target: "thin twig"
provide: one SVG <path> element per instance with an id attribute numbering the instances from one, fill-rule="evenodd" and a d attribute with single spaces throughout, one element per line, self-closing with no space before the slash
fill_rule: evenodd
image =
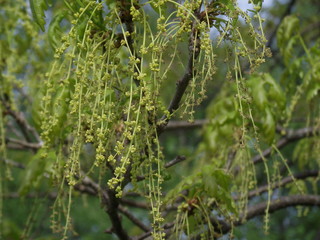
<path id="1" fill-rule="evenodd" d="M 151 228 L 147 226 L 141 221 L 137 218 L 129 211 L 125 208 L 121 206 L 119 206 L 119 212 L 120 212 L 126 216 L 129 220 L 145 232 L 147 232 L 151 230 Z"/>
<path id="2" fill-rule="evenodd" d="M 24 169 L 26 168 L 25 165 L 19 162 L 14 161 L 9 159 L 2 159 L 1 157 L 0 161 L 2 161 L 9 165 L 10 165 L 17 168 Z"/>
<path id="3" fill-rule="evenodd" d="M 17 145 L 18 145 L 24 149 L 29 149 L 36 150 L 41 148 L 42 144 L 40 143 L 32 143 L 17 139 L 11 138 L 6 138 L 7 143 L 11 143 L 15 144 L 12 146 Z"/>
<path id="4" fill-rule="evenodd" d="M 182 162 L 182 161 L 186 160 L 186 157 L 184 156 L 179 156 L 179 154 L 176 158 L 166 163 L 164 167 L 167 168 L 169 168 L 177 164 L 178 163 Z"/>
<path id="5" fill-rule="evenodd" d="M 205 119 L 200 119 L 198 120 L 193 121 L 195 122 L 183 121 L 173 120 L 169 122 L 167 126 L 166 125 L 165 130 L 172 130 L 187 129 L 200 128 L 204 126 L 205 124 L 209 123 L 209 120 Z"/>
<path id="6" fill-rule="evenodd" d="M 14 125 L 13 121 L 8 121 L 6 124 L 6 126 L 9 133 L 9 130 L 12 134 L 19 138 L 23 138 L 23 136 L 20 131 L 18 131 Z"/>
<path id="7" fill-rule="evenodd" d="M 186 157 L 184 156 L 177 156 L 176 158 L 172 160 L 167 163 L 166 163 L 164 167 L 167 168 L 169 168 L 177 164 L 178 163 L 182 162 L 182 161 L 186 160 Z M 137 176 L 136 179 L 137 181 L 141 181 L 145 180 L 146 176 Z"/>
<path id="8" fill-rule="evenodd" d="M 36 140 L 37 142 L 41 142 L 39 135 L 35 129 L 29 125 L 25 118 L 21 112 L 19 113 L 14 111 L 10 108 L 7 108 L 7 110 L 8 114 L 14 118 L 19 126 L 27 141 L 29 142 L 33 141 L 29 138 L 28 132 L 32 134 L 32 135 Z"/>
<path id="9" fill-rule="evenodd" d="M 121 198 L 120 200 L 119 200 L 122 205 L 124 205 L 137 208 L 149 210 L 150 208 L 150 206 L 144 202 L 130 200 L 130 199 Z"/>
<path id="10" fill-rule="evenodd" d="M 152 230 L 150 230 L 150 231 L 143 234 L 139 236 L 133 238 L 133 240 L 142 240 L 147 238 L 151 236 L 152 234 Z M 174 227 L 174 222 L 170 222 L 172 223 L 167 223 L 163 225 L 163 229 L 164 229 L 166 234 L 170 231 L 167 231 Z"/>
<path id="11" fill-rule="evenodd" d="M 48 193 L 30 193 L 25 195 L 24 197 L 29 198 L 42 198 L 57 199 L 55 198 L 59 195 L 58 194 L 57 192 L 50 192 Z M 6 198 L 13 199 L 17 198 L 21 198 L 21 194 L 17 192 L 10 192 L 12 193 L 7 193 L 3 194 L 3 197 Z"/>

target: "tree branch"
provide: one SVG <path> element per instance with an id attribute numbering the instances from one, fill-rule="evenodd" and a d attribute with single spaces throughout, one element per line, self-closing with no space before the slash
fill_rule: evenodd
<path id="1" fill-rule="evenodd" d="M 309 170 L 311 171 L 307 171 L 300 173 L 295 174 L 292 176 L 288 176 L 284 178 L 280 181 L 271 186 L 272 189 L 275 189 L 281 187 L 290 183 L 294 182 L 294 180 L 300 180 L 305 179 L 311 177 L 315 177 L 319 176 L 319 171 L 317 170 Z M 268 191 L 268 185 L 264 185 L 254 190 L 249 192 L 248 197 L 249 199 L 256 196 L 260 195 L 263 193 Z M 239 200 L 241 196 L 237 196 L 233 199 L 235 200 Z"/>
<path id="2" fill-rule="evenodd" d="M 96 183 L 93 180 L 86 176 L 85 175 L 80 183 L 84 185 L 93 188 L 91 189 L 93 190 L 88 193 L 97 194 L 102 194 L 102 198 L 103 202 L 106 207 L 106 212 L 107 212 L 112 223 L 112 225 L 111 232 L 115 233 L 121 240 L 129 240 L 130 238 L 127 233 L 124 229 L 121 222 L 121 219 L 118 213 L 119 201 L 120 200 L 116 198 L 114 190 L 108 189 L 105 191 Z"/>
<path id="3" fill-rule="evenodd" d="M 28 133 L 31 133 L 34 138 L 35 138 L 37 142 L 41 142 L 40 136 L 39 135 L 35 129 L 29 125 L 29 124 L 24 117 L 21 111 L 19 113 L 12 110 L 8 103 L 6 103 L 3 101 L 2 101 L 5 105 L 7 114 L 8 114 L 13 118 L 14 118 L 21 130 L 25 138 L 28 142 L 32 142 L 31 138 L 30 138 Z"/>
<path id="4" fill-rule="evenodd" d="M 106 210 L 112 223 L 112 232 L 116 234 L 120 240 L 129 240 L 130 238 L 127 233 L 123 227 L 121 220 L 121 219 L 118 213 L 119 201 L 116 196 L 116 192 L 110 189 L 107 189 L 107 193 L 108 197 L 105 202 Z"/>
<path id="5" fill-rule="evenodd" d="M 185 156 L 179 156 L 179 154 L 176 158 L 166 163 L 164 167 L 167 168 L 169 168 L 177 164 L 178 163 L 183 161 L 187 159 L 186 158 Z M 143 181 L 146 177 L 144 176 L 137 176 L 137 181 Z"/>
<path id="6" fill-rule="evenodd" d="M 136 225 L 145 232 L 147 232 L 151 230 L 151 228 L 147 226 L 141 221 L 137 218 L 129 211 L 125 208 L 121 206 L 119 206 L 119 212 L 121 212 L 123 214 Z"/>
<path id="7" fill-rule="evenodd" d="M 157 129 L 158 135 L 162 132 L 163 132 L 169 121 L 169 119 L 172 113 L 179 108 L 180 103 L 183 96 L 191 79 L 193 78 L 194 74 L 194 63 L 197 58 L 198 58 L 200 51 L 200 45 L 198 37 L 196 28 L 195 27 L 196 23 L 195 19 L 192 24 L 193 24 L 189 39 L 189 56 L 186 70 L 184 74 L 180 80 L 176 83 L 176 90 L 167 109 L 168 113 L 163 115 L 160 120 L 160 124 L 159 124 Z M 196 16 L 199 16 L 200 8 L 196 11 Z"/>
<path id="8" fill-rule="evenodd" d="M 292 195 L 290 196 L 283 196 L 273 200 L 269 204 L 267 201 L 259 203 L 248 208 L 247 212 L 240 215 L 239 220 L 231 224 L 229 222 L 212 217 L 210 219 L 211 223 L 218 234 L 226 234 L 231 230 L 233 226 L 238 226 L 242 225 L 247 221 L 255 217 L 265 214 L 266 209 L 269 208 L 268 212 L 271 213 L 288 207 L 299 206 L 320 206 L 320 196 L 316 195 Z M 151 232 L 148 232 L 138 237 L 134 238 L 134 240 L 141 240 L 145 239 L 150 236 L 151 236 Z M 170 230 L 174 226 L 174 222 L 164 225 L 164 229 Z M 197 237 L 193 239 L 198 239 Z"/>
<path id="9" fill-rule="evenodd" d="M 10 165 L 17 168 L 24 169 L 25 169 L 25 165 L 22 163 L 18 162 L 8 159 L 4 159 L 0 158 L 0 161 L 2 161 L 6 164 Z"/>
<path id="10" fill-rule="evenodd" d="M 177 157 L 170 161 L 166 163 L 164 167 L 167 168 L 169 168 L 177 164 L 178 163 L 182 162 L 182 161 L 186 160 L 186 157 L 184 156 L 180 156 L 178 155 Z"/>
<path id="11" fill-rule="evenodd" d="M 267 201 L 259 203 L 248 208 L 245 214 L 240 215 L 240 219 L 232 224 L 229 223 L 223 220 L 218 220 L 215 218 L 210 219 L 213 226 L 218 230 L 217 232 L 221 234 L 225 234 L 229 232 L 232 228 L 232 226 L 238 226 L 242 225 L 247 221 L 257 216 L 264 215 L 267 208 L 269 213 L 272 213 L 276 211 L 284 209 L 288 207 L 299 206 L 320 206 L 320 196 L 316 195 L 293 195 L 289 196 L 283 196 L 273 200 L 269 204 Z"/>
<path id="12" fill-rule="evenodd" d="M 152 234 L 152 230 L 149 231 L 139 236 L 133 238 L 133 240 L 142 240 L 147 238 L 151 236 Z M 164 228 L 166 235 L 170 230 L 170 229 L 174 227 L 174 223 L 172 221 L 171 223 L 167 223 L 163 225 L 163 230 Z"/>
<path id="13" fill-rule="evenodd" d="M 280 149 L 284 147 L 288 144 L 292 142 L 297 141 L 303 138 L 312 137 L 320 134 L 320 129 L 318 129 L 311 127 L 306 127 L 308 128 L 303 128 L 295 130 L 286 130 L 287 134 L 283 137 L 276 143 L 276 148 Z M 274 147 L 270 147 L 262 152 L 262 155 L 258 154 L 253 157 L 252 160 L 254 164 L 256 164 L 260 162 L 262 162 L 263 158 L 269 157 L 272 152 L 273 148 Z"/>
<path id="14" fill-rule="evenodd" d="M 268 204 L 269 206 L 269 213 L 271 213 L 288 207 L 297 206 L 320 206 L 320 196 L 316 195 L 292 195 L 290 196 L 285 196 L 271 201 L 269 205 L 267 201 L 255 205 L 248 208 L 247 212 L 246 212 L 245 216 L 240 217 L 241 221 L 240 221 L 235 225 L 239 225 L 243 224 L 243 221 L 251 219 L 257 216 L 265 214 Z"/>
<path id="15" fill-rule="evenodd" d="M 30 143 L 22 140 L 11 138 L 6 138 L 6 142 L 9 143 L 8 148 L 19 149 L 24 150 L 22 149 L 27 149 L 36 150 L 40 149 L 42 145 L 41 143 Z M 13 144 L 10 144 L 11 143 Z"/>
<path id="16" fill-rule="evenodd" d="M 128 199 L 122 198 L 119 200 L 122 205 L 124 205 L 137 208 L 149 210 L 150 209 L 149 205 L 143 202 L 139 202 Z"/>
<path id="17" fill-rule="evenodd" d="M 168 124 L 165 128 L 165 130 L 171 130 L 188 129 L 199 128 L 203 126 L 208 123 L 209 123 L 209 120 L 205 119 L 198 119 L 200 120 L 195 120 L 195 121 L 191 123 L 187 121 L 176 121 L 178 120 L 170 121 Z"/>
<path id="18" fill-rule="evenodd" d="M 130 7 L 132 6 L 139 9 L 139 5 L 135 4 L 131 5 L 133 4 L 129 1 L 125 0 L 118 0 L 118 3 L 120 7 L 120 15 L 121 21 L 125 24 L 126 28 L 126 29 L 129 33 L 128 37 L 124 35 L 124 38 L 126 38 L 128 43 L 127 47 L 128 47 L 132 55 L 133 56 L 141 61 L 141 58 L 136 52 L 133 45 L 135 40 L 131 37 L 134 33 L 134 26 L 133 19 L 130 13 Z M 139 74 L 141 70 L 141 63 L 137 63 L 134 68 L 134 72 Z M 134 81 L 137 86 L 140 86 L 140 82 L 138 81 L 136 77 L 134 77 Z"/>
<path id="19" fill-rule="evenodd" d="M 25 196 L 27 198 L 48 198 L 52 200 L 55 200 L 58 195 L 57 192 L 50 192 L 48 193 L 30 193 Z M 7 193 L 3 195 L 4 198 L 8 198 L 12 199 L 21 198 L 21 195 L 17 192 L 10 192 L 12 193 Z"/>

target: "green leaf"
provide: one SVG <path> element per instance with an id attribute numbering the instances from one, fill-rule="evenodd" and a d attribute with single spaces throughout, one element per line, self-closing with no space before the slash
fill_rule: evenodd
<path id="1" fill-rule="evenodd" d="M 235 2 L 231 0 L 221 0 L 218 2 L 224 4 L 225 7 L 230 10 L 233 11 L 235 10 L 234 3 L 235 5 Z"/>
<path id="2" fill-rule="evenodd" d="M 33 17 L 35 21 L 39 26 L 44 33 L 45 29 L 44 27 L 46 22 L 45 21 L 45 10 L 49 9 L 48 8 L 47 1 L 45 0 L 30 0 L 30 5 Z"/>
<path id="3" fill-rule="evenodd" d="M 301 192 L 307 192 L 308 186 L 307 188 L 307 184 L 306 182 L 302 180 L 296 179 L 294 182 L 287 186 L 288 190 L 289 188 L 289 193 L 290 195 L 294 195 L 301 194 Z"/>
<path id="4" fill-rule="evenodd" d="M 265 74 L 264 73 L 263 78 L 265 82 L 268 87 L 267 91 L 268 93 L 268 102 L 271 103 L 270 106 L 274 106 L 274 102 L 276 103 L 276 107 L 277 106 L 281 109 L 285 109 L 286 99 L 284 92 L 280 86 L 270 74 Z"/>
<path id="5" fill-rule="evenodd" d="M 277 32 L 277 40 L 278 46 L 282 55 L 284 56 L 285 63 L 288 65 L 289 60 L 290 60 L 292 55 L 293 47 L 297 40 L 297 35 L 299 32 L 299 20 L 297 17 L 293 16 L 286 16 L 280 25 Z"/>
<path id="6" fill-rule="evenodd" d="M 52 137 L 60 137 L 61 133 L 66 133 L 68 129 L 64 127 L 68 112 L 69 108 L 70 97 L 71 95 L 74 91 L 74 84 L 75 80 L 73 79 L 67 79 L 65 84 L 61 86 L 57 86 L 56 94 L 55 95 L 53 99 L 52 112 L 52 113 L 55 117 L 56 121 L 56 123 L 52 128 L 52 129 L 51 133 Z"/>
<path id="7" fill-rule="evenodd" d="M 19 239 L 21 238 L 22 230 L 18 227 L 14 221 L 9 221 L 11 220 L 4 219 L 4 221 L 2 223 L 2 227 L 3 231 L 1 237 L 3 237 L 3 239 Z"/>
<path id="8" fill-rule="evenodd" d="M 286 98 L 284 92 L 280 86 L 270 74 L 265 74 L 261 75 L 254 75 L 247 81 L 251 91 L 251 95 L 253 99 L 253 104 L 257 107 L 259 111 L 263 111 L 267 108 L 273 109 L 273 112 L 277 112 L 277 110 L 284 110 L 286 102 Z"/>
<path id="9" fill-rule="evenodd" d="M 186 189 L 187 189 L 191 188 L 189 187 L 199 182 L 199 180 L 198 173 L 190 175 L 187 177 L 186 177 L 182 180 L 172 189 L 167 193 L 165 198 L 164 201 L 166 203 L 173 201 L 178 197 L 180 192 Z"/>
<path id="10" fill-rule="evenodd" d="M 258 10 L 259 12 L 262 6 L 262 4 L 264 0 L 252 0 L 253 4 L 257 7 L 258 7 Z"/>
<path id="11" fill-rule="evenodd" d="M 310 84 L 308 89 L 307 90 L 307 95 L 306 93 L 307 99 L 309 101 L 319 94 L 320 90 L 320 82 L 312 82 L 314 83 Z"/>
<path id="12" fill-rule="evenodd" d="M 320 88 L 320 63 L 318 62 L 312 66 L 312 69 L 307 72 L 303 81 L 306 82 L 307 86 L 306 91 L 307 100 L 309 101 L 319 94 Z"/>
<path id="13" fill-rule="evenodd" d="M 207 110 L 207 114 L 210 119 L 214 119 L 214 121 L 220 123 L 218 124 L 223 125 L 228 122 L 234 122 L 237 116 L 237 103 L 234 98 L 233 96 L 227 96 L 222 94 L 214 100 L 208 107 Z"/>
<path id="14" fill-rule="evenodd" d="M 48 31 L 48 36 L 49 42 L 52 48 L 54 49 L 58 47 L 61 43 L 62 32 L 61 29 L 60 24 L 63 19 L 64 19 L 66 13 L 67 12 L 63 11 L 59 13 L 52 19 L 52 20 L 49 26 Z"/>
<path id="15" fill-rule="evenodd" d="M 282 46 L 283 45 L 293 36 L 299 32 L 299 19 L 295 16 L 286 16 L 280 25 L 278 30 L 277 33 L 277 38 L 278 44 Z"/>
<path id="16" fill-rule="evenodd" d="M 231 178 L 229 174 L 228 174 L 222 169 L 217 168 L 213 165 L 207 165 L 202 168 L 202 179 L 203 187 L 208 196 L 215 199 L 218 202 L 226 207 L 228 211 L 234 212 L 235 214 L 236 210 L 234 207 L 230 189 L 231 183 Z"/>
<path id="17" fill-rule="evenodd" d="M 36 129 L 40 132 L 41 128 L 41 115 L 40 113 L 44 110 L 43 107 L 43 100 L 42 102 L 43 94 L 43 89 L 37 91 L 35 95 L 34 93 L 33 100 L 34 100 L 32 106 L 31 105 L 32 120 L 34 125 Z"/>
<path id="18" fill-rule="evenodd" d="M 215 175 L 214 177 L 214 172 L 212 166 L 208 165 L 207 165 L 203 167 L 202 172 L 202 180 L 204 188 L 204 189 L 207 193 L 209 196 L 214 198 L 217 197 L 218 193 L 218 185 L 216 179 Z"/>
<path id="19" fill-rule="evenodd" d="M 281 54 L 282 52 L 284 62 L 288 68 L 289 66 L 290 68 L 290 63 L 294 58 L 293 59 L 294 54 L 293 53 L 295 48 L 295 44 L 296 44 L 298 39 L 297 38 L 295 35 L 294 37 L 290 38 L 286 43 L 280 50 Z"/>
<path id="20" fill-rule="evenodd" d="M 86 16 L 88 15 L 84 15 L 79 21 L 80 23 L 76 25 L 77 36 L 80 42 L 81 40 L 82 42 L 82 38 L 83 39 L 87 24 L 89 20 L 90 19 Z"/>
<path id="21" fill-rule="evenodd" d="M 294 149 L 293 154 L 293 160 L 298 162 L 298 165 L 299 169 L 305 169 L 308 164 L 310 160 L 310 152 L 312 149 L 312 141 L 309 139 L 303 139 L 299 141 L 297 145 Z"/>
<path id="22" fill-rule="evenodd" d="M 106 3 L 109 9 L 110 9 L 114 8 L 117 3 L 116 1 L 112 0 L 105 0 Z"/>
<path id="23" fill-rule="evenodd" d="M 19 192 L 21 196 L 25 196 L 30 190 L 34 188 L 37 189 L 40 185 L 42 181 L 42 180 L 45 176 L 45 173 L 52 173 L 53 165 L 56 159 L 56 155 L 55 152 L 51 151 L 47 153 L 42 149 L 41 148 L 33 157 L 28 164 L 25 171 L 24 180 L 21 185 L 19 191 Z"/>
<path id="24" fill-rule="evenodd" d="M 265 116 L 262 121 L 263 123 L 263 131 L 265 138 L 270 145 L 273 141 L 275 136 L 275 132 L 276 124 L 274 118 L 274 117 L 271 112 L 269 108 L 266 108 L 265 111 Z"/>
<path id="25" fill-rule="evenodd" d="M 268 104 L 268 100 L 266 92 L 264 88 L 264 82 L 262 78 L 263 77 L 256 77 L 253 79 L 251 79 L 250 86 L 251 84 L 252 95 L 253 101 L 255 104 L 259 109 L 259 110 L 263 110 L 267 105 Z"/>

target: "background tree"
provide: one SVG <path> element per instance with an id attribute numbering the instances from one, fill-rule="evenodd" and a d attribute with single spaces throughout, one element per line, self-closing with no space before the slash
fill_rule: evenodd
<path id="1" fill-rule="evenodd" d="M 95 1 L 84 0 L 66 1 L 24 0 L 12 1 L 1 0 L 0 17 L 0 100 L 1 165 L 0 174 L 0 239 L 103 239 L 213 239 L 221 237 L 254 237 L 282 239 L 291 237 L 313 239 L 317 236 L 318 208 L 302 208 L 306 206 L 320 206 L 320 198 L 317 194 L 319 170 L 319 61 L 319 9 L 315 1 L 290 1 L 286 3 L 276 2 L 268 9 L 261 9 L 262 1 L 252 1 L 249 10 L 241 10 L 233 0 L 206 1 L 196 0 L 177 1 L 167 0 L 139 1 L 135 0 Z M 296 210 L 307 222 L 287 231 L 282 231 L 288 224 L 296 224 Z M 259 16 L 261 12 L 266 15 L 266 21 Z"/>

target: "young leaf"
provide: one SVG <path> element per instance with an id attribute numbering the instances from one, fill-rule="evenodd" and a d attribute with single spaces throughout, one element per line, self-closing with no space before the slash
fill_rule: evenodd
<path id="1" fill-rule="evenodd" d="M 254 4 L 255 5 L 260 8 L 259 9 L 259 11 L 261 7 L 264 0 L 252 0 L 252 1 Z"/>
<path id="2" fill-rule="evenodd" d="M 45 29 L 44 27 L 46 22 L 45 21 L 45 11 L 46 9 L 47 11 L 48 7 L 46 0 L 30 0 L 30 4 L 33 17 L 35 21 L 39 26 L 44 33 Z"/>
<path id="3" fill-rule="evenodd" d="M 269 108 L 266 108 L 265 110 L 265 114 L 266 114 L 263 120 L 263 130 L 265 137 L 267 141 L 267 142 L 271 144 L 274 139 L 275 135 L 275 131 L 276 125 L 274 118 L 274 117 L 271 112 Z"/>
<path id="4" fill-rule="evenodd" d="M 60 26 L 61 21 L 64 19 L 66 13 L 64 11 L 59 13 L 53 18 L 53 19 L 50 24 L 48 30 L 48 37 L 50 44 L 51 45 L 53 49 L 57 48 L 60 43 L 61 35 L 62 37 L 62 32 Z"/>
<path id="5" fill-rule="evenodd" d="M 277 32 L 277 40 L 278 46 L 282 55 L 284 55 L 286 65 L 288 63 L 291 57 L 293 46 L 294 45 L 296 41 L 296 37 L 299 31 L 299 20 L 297 17 L 293 16 L 288 16 L 286 17 L 285 17 L 279 28 Z"/>
<path id="6" fill-rule="evenodd" d="M 20 186 L 19 192 L 22 196 L 26 195 L 29 191 L 30 189 L 39 187 L 45 174 L 49 174 L 52 170 L 52 165 L 54 164 L 56 157 L 56 155 L 53 150 L 47 153 L 46 154 L 44 150 L 39 150 L 36 155 L 33 156 L 31 160 L 28 164 L 26 168 L 25 177 L 24 175 L 24 180 Z"/>

